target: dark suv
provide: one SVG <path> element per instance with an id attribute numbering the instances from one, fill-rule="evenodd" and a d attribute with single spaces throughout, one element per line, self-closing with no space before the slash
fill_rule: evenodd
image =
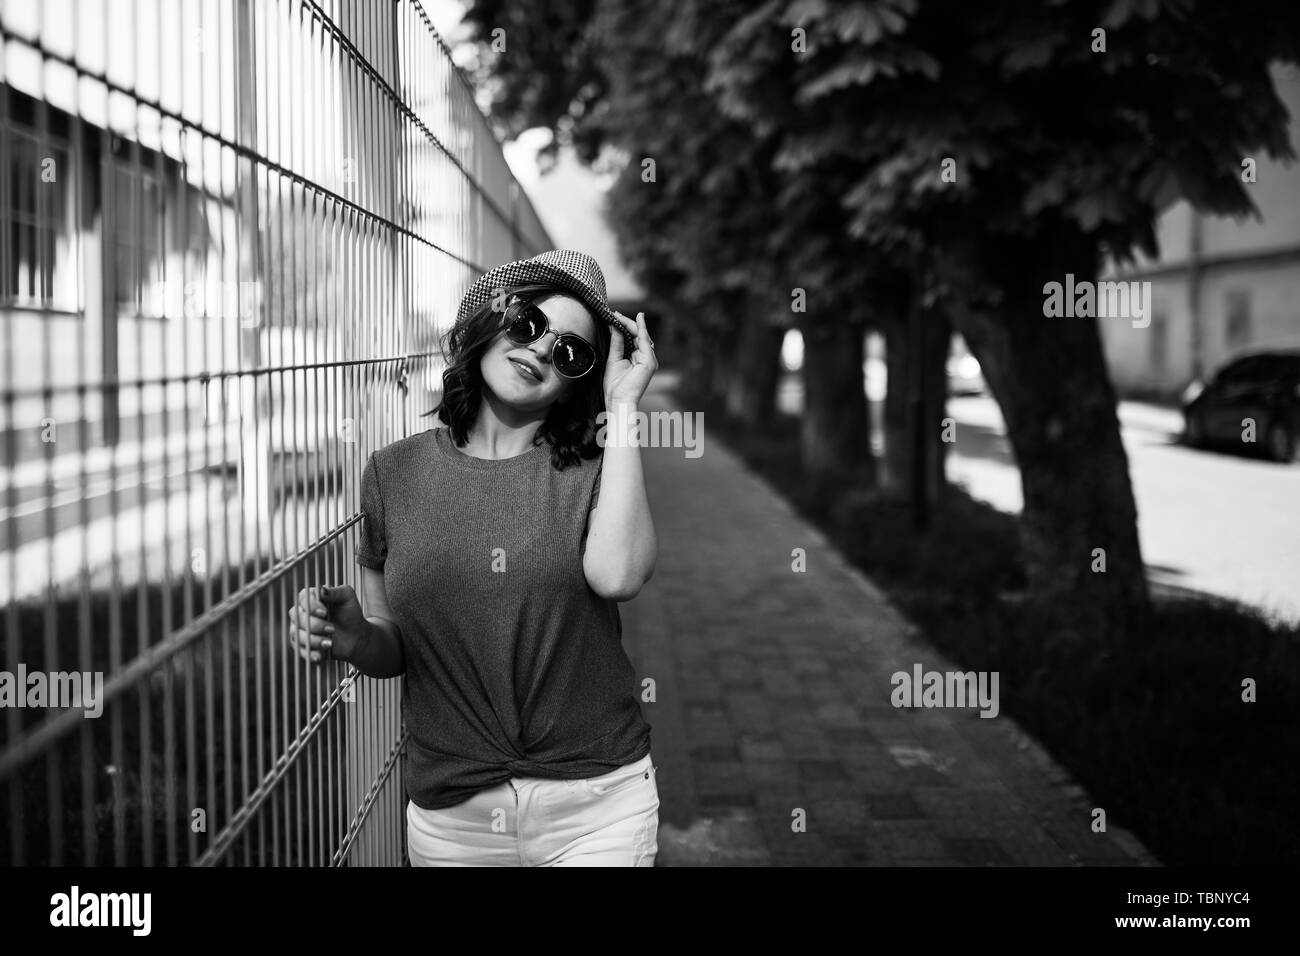
<path id="1" fill-rule="evenodd" d="M 1193 446 L 1225 445 L 1242 446 L 1246 419 L 1254 420 L 1257 447 L 1274 460 L 1289 462 L 1300 460 L 1300 349 L 1254 353 L 1235 359 L 1223 367 L 1208 384 L 1192 383 L 1183 395 L 1184 441 Z"/>

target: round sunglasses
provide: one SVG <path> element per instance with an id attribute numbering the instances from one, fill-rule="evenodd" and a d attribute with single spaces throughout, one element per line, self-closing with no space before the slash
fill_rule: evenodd
<path id="1" fill-rule="evenodd" d="M 557 335 L 552 345 L 550 360 L 557 374 L 568 379 L 580 378 L 589 372 L 596 364 L 596 349 L 590 342 L 573 333 L 565 332 Z M 538 340 L 550 330 L 548 318 L 538 306 L 527 300 L 517 299 L 505 309 L 504 322 L 506 336 L 513 343 L 521 346 L 530 344 Z"/>

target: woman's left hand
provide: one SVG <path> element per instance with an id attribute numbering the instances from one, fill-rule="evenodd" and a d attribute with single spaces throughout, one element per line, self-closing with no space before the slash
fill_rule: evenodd
<path id="1" fill-rule="evenodd" d="M 653 347 L 646 325 L 643 312 L 638 312 L 635 323 L 616 311 L 614 315 L 636 330 L 636 344 L 630 357 L 625 357 L 625 340 L 623 335 L 615 330 L 611 336 L 610 348 L 603 384 L 607 407 L 625 403 L 638 404 L 658 366 Z"/>

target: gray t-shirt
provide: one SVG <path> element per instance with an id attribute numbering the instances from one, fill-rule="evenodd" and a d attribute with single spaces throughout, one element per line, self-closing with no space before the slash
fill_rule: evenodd
<path id="1" fill-rule="evenodd" d="M 603 455 L 556 470 L 547 442 L 504 461 L 475 458 L 456 448 L 446 427 L 435 427 L 372 452 L 364 468 L 361 489 L 362 531 L 354 554 L 359 564 L 383 571 L 388 600 L 401 631 L 406 667 L 402 701 L 403 717 L 410 736 L 404 778 L 409 799 L 423 809 L 444 809 L 515 776 L 575 779 L 603 774 L 648 754 L 651 729 L 641 713 L 634 670 L 622 644 L 618 603 L 599 597 L 587 584 L 582 567 L 588 521 L 598 493 Z"/>

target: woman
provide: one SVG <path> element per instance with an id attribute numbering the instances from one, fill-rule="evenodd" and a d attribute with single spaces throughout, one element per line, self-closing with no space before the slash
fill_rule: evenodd
<path id="1" fill-rule="evenodd" d="M 292 614 L 294 646 L 313 661 L 333 657 L 376 679 L 404 675 L 403 715 L 409 738 L 405 768 L 408 852 L 413 865 L 652 865 L 657 854 L 658 796 L 647 724 L 640 711 L 635 673 L 623 647 L 617 602 L 631 600 L 652 574 L 657 547 L 635 435 L 614 438 L 597 423 L 635 411 L 657 366 L 642 313 L 633 325 L 609 307 L 603 275 L 595 261 L 580 252 L 554 251 L 492 269 L 467 291 L 448 339 L 443 399 L 436 410 L 443 425 L 393 443 L 371 454 L 362 475 L 361 504 L 364 520 L 357 552 L 366 612 L 348 585 L 303 589 Z"/>

